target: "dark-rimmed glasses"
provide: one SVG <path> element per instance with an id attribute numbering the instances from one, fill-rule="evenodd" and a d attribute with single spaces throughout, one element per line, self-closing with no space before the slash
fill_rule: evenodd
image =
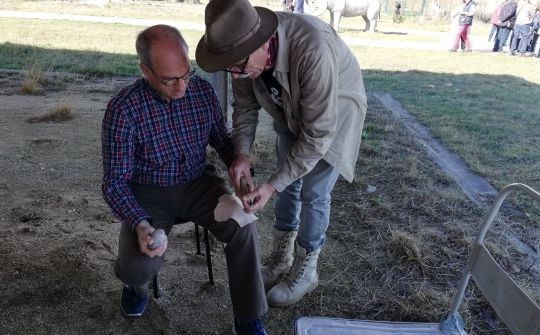
<path id="1" fill-rule="evenodd" d="M 147 67 L 156 77 L 164 86 L 173 86 L 177 84 L 181 79 L 185 82 L 186 82 L 195 74 L 196 70 L 195 68 L 190 67 L 187 72 L 183 75 L 178 77 L 174 77 L 169 79 L 163 80 L 158 76 L 150 66 L 146 65 Z"/>
<path id="2" fill-rule="evenodd" d="M 247 56 L 245 60 L 240 64 L 242 65 L 236 64 L 229 67 L 222 71 L 224 71 L 232 74 L 247 75 L 245 69 L 248 63 L 250 56 Z"/>

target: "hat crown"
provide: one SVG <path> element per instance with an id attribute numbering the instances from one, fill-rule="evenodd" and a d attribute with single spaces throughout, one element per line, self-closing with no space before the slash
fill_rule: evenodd
<path id="1" fill-rule="evenodd" d="M 206 7 L 205 14 L 206 29 L 197 46 L 195 54 L 198 65 L 207 72 L 213 72 L 222 70 L 244 59 L 268 41 L 277 30 L 279 21 L 275 12 L 263 7 L 253 7 L 248 0 L 211 0 Z"/>
<path id="2" fill-rule="evenodd" d="M 206 31 L 204 36 L 205 42 L 209 50 L 213 52 L 226 52 L 238 46 L 257 33 L 262 24 L 259 15 L 247 0 L 212 0 L 207 6 L 205 13 L 205 17 Z"/>

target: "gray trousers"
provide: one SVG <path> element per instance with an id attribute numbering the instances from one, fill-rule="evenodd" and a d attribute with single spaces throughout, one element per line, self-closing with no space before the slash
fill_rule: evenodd
<path id="1" fill-rule="evenodd" d="M 160 228 L 164 229 L 167 235 L 177 220 L 186 221 L 192 221 L 206 228 L 221 242 L 226 243 L 225 251 L 229 280 L 229 286 L 234 315 L 244 323 L 264 316 L 268 308 L 262 278 L 260 273 L 258 237 L 255 222 L 240 228 L 236 221 L 230 219 L 224 222 L 218 222 L 214 220 L 214 212 L 220 196 L 230 192 L 227 188 L 224 180 L 218 176 L 212 166 L 208 166 L 202 176 L 186 184 L 175 186 L 163 187 L 135 184 L 129 184 L 135 197 L 141 206 L 152 218 L 151 224 L 156 229 Z M 118 258 L 115 271 L 117 276 L 124 284 L 138 288 L 146 286 L 160 269 L 163 263 L 163 257 L 148 257 L 140 252 L 136 233 L 130 230 L 126 225 L 122 225 L 119 240 L 119 247 Z"/>

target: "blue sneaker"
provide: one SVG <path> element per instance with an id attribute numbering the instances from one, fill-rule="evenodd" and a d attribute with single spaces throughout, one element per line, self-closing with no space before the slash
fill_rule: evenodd
<path id="1" fill-rule="evenodd" d="M 126 317 L 138 317 L 142 316 L 145 310 L 148 300 L 147 295 L 139 296 L 134 288 L 128 286 L 124 286 L 122 291 L 121 300 L 121 309 L 123 313 Z"/>
<path id="2" fill-rule="evenodd" d="M 263 322 L 259 319 L 253 320 L 246 323 L 241 323 L 236 317 L 234 320 L 233 335 L 266 335 Z"/>

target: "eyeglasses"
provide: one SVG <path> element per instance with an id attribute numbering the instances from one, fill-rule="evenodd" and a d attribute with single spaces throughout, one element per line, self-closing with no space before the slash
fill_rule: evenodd
<path id="1" fill-rule="evenodd" d="M 181 79 L 185 82 L 186 82 L 195 74 L 196 70 L 197 69 L 191 69 L 191 66 L 189 70 L 183 75 L 178 77 L 174 77 L 169 79 L 163 80 L 158 76 L 150 66 L 146 65 L 146 66 L 158 79 L 164 86 L 173 86 L 177 84 Z"/>
<path id="2" fill-rule="evenodd" d="M 240 64 L 242 65 L 236 64 L 229 67 L 224 70 L 223 71 L 234 74 L 244 75 L 248 75 L 247 74 L 245 71 L 245 69 L 248 63 L 250 56 L 245 57 L 247 58 Z"/>

